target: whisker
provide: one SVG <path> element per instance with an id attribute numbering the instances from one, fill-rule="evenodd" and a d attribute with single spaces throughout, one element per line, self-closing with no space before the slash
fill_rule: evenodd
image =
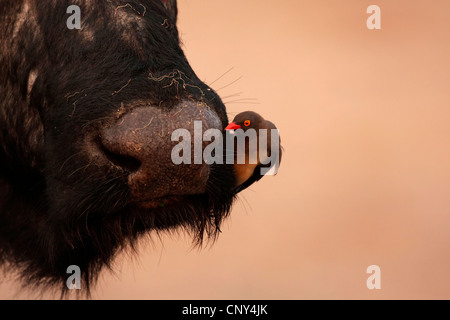
<path id="1" fill-rule="evenodd" d="M 232 67 L 224 73 L 212 82 L 208 84 L 210 85 L 208 86 L 210 86 L 219 80 L 235 68 L 233 67 Z"/>
<path id="2" fill-rule="evenodd" d="M 250 102 L 242 101 L 237 100 L 233 101 L 224 102 L 225 106 L 227 104 L 244 104 L 255 105 L 259 105 L 262 103 L 258 102 L 254 102 L 248 101 Z"/>
<path id="3" fill-rule="evenodd" d="M 82 166 L 79 168 L 75 170 L 69 175 L 67 176 L 69 177 L 73 176 L 76 173 L 81 170 L 86 170 L 90 165 L 91 167 L 91 163 L 86 164 L 88 165 Z"/>
<path id="4" fill-rule="evenodd" d="M 235 80 L 227 85 L 224 86 L 220 88 L 215 90 L 217 92 L 230 86 L 243 78 L 243 76 L 241 76 Z"/>
<path id="5" fill-rule="evenodd" d="M 80 151 L 70 156 L 63 162 L 61 166 L 58 170 L 60 172 L 62 172 L 63 167 L 65 166 L 68 161 L 74 157 L 78 156 L 78 155 L 83 153 L 83 151 Z"/>
<path id="6" fill-rule="evenodd" d="M 239 93 L 229 94 L 231 95 L 221 97 L 222 100 L 229 98 L 236 97 L 240 96 L 243 92 L 237 92 Z"/>
<path id="7" fill-rule="evenodd" d="M 260 99 L 256 98 L 241 98 L 234 100 L 235 101 L 257 101 Z M 225 99 L 224 97 L 223 99 Z"/>

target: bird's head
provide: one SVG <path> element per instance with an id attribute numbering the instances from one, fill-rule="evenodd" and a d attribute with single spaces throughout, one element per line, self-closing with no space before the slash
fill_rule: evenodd
<path id="1" fill-rule="evenodd" d="M 260 128 L 264 128 L 265 126 L 265 120 L 263 117 L 256 113 L 252 111 L 244 111 L 246 112 L 239 113 L 233 120 L 225 129 L 226 130 L 233 130 L 242 129 L 245 131 L 251 128 L 256 130 Z"/>

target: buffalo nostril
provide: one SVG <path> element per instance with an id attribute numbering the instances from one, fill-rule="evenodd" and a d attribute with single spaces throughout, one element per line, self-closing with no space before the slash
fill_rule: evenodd
<path id="1" fill-rule="evenodd" d="M 128 155 L 125 155 L 113 152 L 109 150 L 102 144 L 101 145 L 101 149 L 104 154 L 108 160 L 116 166 L 120 167 L 124 170 L 130 172 L 128 173 L 133 173 L 139 169 L 141 165 L 141 161 L 135 158 Z"/>
<path id="2" fill-rule="evenodd" d="M 177 130 L 184 129 L 188 136 L 193 137 L 189 143 L 192 151 L 194 147 L 195 136 L 199 133 L 195 131 L 196 125 L 195 121 L 201 123 L 202 130 L 222 127 L 221 122 L 216 113 L 204 104 L 188 101 L 182 101 L 169 110 L 163 110 L 159 108 L 148 106 L 137 106 L 123 115 L 114 123 L 107 127 L 101 129 L 99 133 L 99 144 L 102 150 L 102 158 L 117 167 L 126 169 L 127 181 L 131 196 L 136 201 L 162 198 L 168 196 L 175 196 L 201 194 L 205 192 L 210 173 L 210 167 L 205 163 L 198 164 L 194 163 L 188 163 L 176 164 L 172 158 L 173 148 L 177 142 L 172 140 L 173 133 Z M 195 155 L 191 153 L 191 162 Z M 203 147 L 207 143 L 201 143 Z"/>

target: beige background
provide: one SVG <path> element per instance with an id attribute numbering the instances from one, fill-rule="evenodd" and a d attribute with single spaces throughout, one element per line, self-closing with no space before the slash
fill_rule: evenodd
<path id="1" fill-rule="evenodd" d="M 275 177 L 266 177 L 241 195 L 217 242 L 201 250 L 192 249 L 190 239 L 182 234 L 162 237 L 144 246 L 138 258 L 123 256 L 117 260 L 118 274 L 105 273 L 93 295 L 95 299 L 430 299 L 450 299 L 450 17 L 449 0 L 419 1 L 347 0 L 343 1 L 193 0 L 179 0 L 179 27 L 187 56 L 200 78 L 210 83 L 232 67 L 232 70 L 212 85 L 225 100 L 230 116 L 245 110 L 256 110 L 279 127 L 285 152 L 279 174 Z M 372 4 L 380 5 L 382 14 L 382 29 L 371 31 L 366 28 L 366 8 Z M 373 263 L 381 267 L 381 290 L 368 290 L 366 268 Z M 0 286 L 0 298 L 24 298 L 35 297 L 26 293 L 17 294 L 18 286 L 10 283 Z"/>

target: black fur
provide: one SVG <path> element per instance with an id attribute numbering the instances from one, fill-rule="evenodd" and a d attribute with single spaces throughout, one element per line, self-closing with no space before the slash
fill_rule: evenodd
<path id="1" fill-rule="evenodd" d="M 66 270 L 69 265 L 77 265 L 82 269 L 84 293 L 88 293 L 103 267 L 110 267 L 115 255 L 123 249 L 131 248 L 141 235 L 182 226 L 193 232 L 196 242 L 201 243 L 205 235 L 215 238 L 223 218 L 227 216 L 235 196 L 232 168 L 226 165 L 213 167 L 206 193 L 187 197 L 172 207 L 145 210 L 132 207 L 129 202 L 129 193 L 124 172 L 91 164 L 83 151 L 83 141 L 88 137 L 95 136 L 101 128 L 115 121 L 116 111 L 121 108 L 131 109 L 135 100 L 144 100 L 156 107 L 169 109 L 180 99 L 201 100 L 217 113 L 224 126 L 228 121 L 224 106 L 216 93 L 199 80 L 189 65 L 180 46 L 176 22 L 176 1 L 167 1 L 166 6 L 160 1 L 152 0 L 130 1 L 107 0 L 76 1 L 0 0 L 0 264 L 19 271 L 24 283 L 41 287 L 56 287 L 66 290 Z M 82 14 L 82 30 L 70 30 L 66 27 L 67 7 L 74 4 L 80 6 Z M 181 75 L 191 86 L 171 85 L 171 78 L 162 76 L 174 74 Z M 27 14 L 20 13 L 28 6 Z"/>

